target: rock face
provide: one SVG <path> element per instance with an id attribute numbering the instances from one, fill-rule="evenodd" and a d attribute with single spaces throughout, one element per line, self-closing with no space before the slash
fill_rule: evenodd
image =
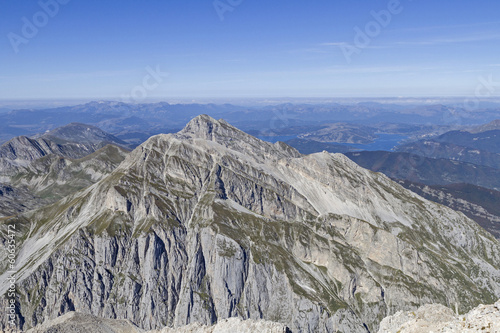
<path id="1" fill-rule="evenodd" d="M 384 317 L 399 310 L 412 310 L 425 303 L 460 304 L 460 311 L 466 311 L 479 304 L 492 302 L 500 297 L 500 243 L 468 218 L 446 207 L 425 200 L 382 175 L 363 169 L 341 154 L 319 153 L 305 156 L 283 143 L 266 143 L 238 130 L 222 120 L 217 121 L 207 116 L 198 116 L 179 133 L 154 136 L 137 148 L 109 175 L 90 187 L 42 209 L 0 221 L 1 234 L 5 236 L 8 225 L 15 225 L 17 233 L 16 272 L 16 326 L 27 329 L 72 311 L 113 319 L 126 319 L 143 329 L 178 327 L 194 323 L 210 325 L 228 318 L 263 319 L 284 324 L 294 332 L 374 332 Z M 0 279 L 1 308 L 6 306 L 10 274 L 7 268 L 7 238 L 1 236 Z M 0 318 L 0 325 L 7 327 L 6 318 Z"/>
<path id="2" fill-rule="evenodd" d="M 439 304 L 424 305 L 414 312 L 405 312 L 401 311 L 384 319 L 380 325 L 379 333 L 426 333 L 430 332 L 439 333 L 475 333 L 486 332 L 493 333 L 500 332 L 500 301 L 492 305 L 480 305 L 466 314 L 461 316 L 455 315 L 451 309 Z"/>

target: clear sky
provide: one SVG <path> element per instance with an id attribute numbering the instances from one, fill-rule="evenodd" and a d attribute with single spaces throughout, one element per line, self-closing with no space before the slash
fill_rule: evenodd
<path id="1" fill-rule="evenodd" d="M 443 96 L 474 95 L 482 79 L 496 82 L 482 93 L 500 97 L 500 60 L 500 0 L 445 0 L 441 1 L 419 0 L 384 1 L 372 0 L 277 0 L 269 1 L 247 0 L 118 0 L 0 0 L 0 99 L 59 98 L 128 99 L 130 94 L 136 101 L 149 98 L 250 97 L 338 97 Z M 380 14 L 377 22 L 372 12 Z M 149 72 L 159 71 L 156 77 Z"/>

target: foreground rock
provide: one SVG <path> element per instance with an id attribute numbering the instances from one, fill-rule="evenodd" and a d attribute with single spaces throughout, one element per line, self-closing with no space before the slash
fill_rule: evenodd
<path id="1" fill-rule="evenodd" d="M 26 332 L 29 333 L 74 333 L 78 332 L 87 333 L 138 333 L 143 331 L 129 321 L 127 320 L 121 320 L 105 319 L 90 315 L 74 312 L 69 312 L 64 315 L 31 329 Z"/>
<path id="2" fill-rule="evenodd" d="M 380 325 L 379 333 L 426 333 L 430 332 L 439 333 L 450 333 L 458 332 L 471 333 L 480 332 L 495 333 L 500 332 L 500 300 L 493 305 L 481 305 L 475 308 L 465 315 L 459 316 L 455 315 L 451 309 L 439 304 L 424 305 L 414 312 L 405 312 L 401 311 L 384 319 Z"/>
<path id="3" fill-rule="evenodd" d="M 284 324 L 261 320 L 242 320 L 238 318 L 231 318 L 223 320 L 212 326 L 206 326 L 197 323 L 178 328 L 167 328 L 147 332 L 139 328 L 127 320 L 121 320 L 105 319 L 90 315 L 74 312 L 69 312 L 64 315 L 27 331 L 27 333 L 73 333 L 77 332 L 94 333 L 237 333 L 251 333 L 255 332 L 264 333 L 292 333 Z"/>
<path id="4" fill-rule="evenodd" d="M 267 333 L 292 333 L 284 324 L 269 321 L 259 320 L 242 320 L 238 318 L 230 318 L 221 321 L 212 326 L 207 326 L 195 323 L 184 327 L 176 328 L 165 328 L 161 330 L 149 331 L 145 333 L 236 333 L 234 332 L 243 333 L 252 333 L 256 332 Z"/>

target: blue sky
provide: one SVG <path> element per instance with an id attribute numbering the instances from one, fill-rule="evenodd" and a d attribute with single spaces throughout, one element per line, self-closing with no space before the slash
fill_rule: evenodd
<path id="1" fill-rule="evenodd" d="M 397 1 L 297 0 L 254 1 L 246 0 L 218 0 L 219 12 L 215 8 L 213 0 L 150 0 L 143 1 L 59 0 L 57 13 L 45 14 L 40 3 L 53 4 L 58 0 L 30 1 L 0 0 L 0 99 L 62 98 L 116 99 L 141 101 L 154 98 L 257 97 L 323 97 L 472 96 L 482 79 L 500 83 L 500 1 L 446 1 L 406 0 Z M 383 24 L 377 22 L 371 12 L 391 14 L 384 17 Z M 491 96 L 500 96 L 500 84 L 488 91 Z M 356 41 L 356 27 L 368 36 Z M 157 70 L 163 73 L 155 80 L 149 72 Z M 35 25 L 36 33 L 26 28 L 26 21 Z M 351 55 L 346 58 L 344 50 L 351 50 Z"/>

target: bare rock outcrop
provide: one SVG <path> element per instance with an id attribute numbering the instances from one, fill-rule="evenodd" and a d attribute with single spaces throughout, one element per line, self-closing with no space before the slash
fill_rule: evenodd
<path id="1" fill-rule="evenodd" d="M 292 333 L 284 324 L 269 321 L 259 320 L 242 320 L 238 318 L 230 318 L 220 321 L 214 325 L 208 326 L 196 323 L 176 328 L 164 328 L 159 330 L 145 331 L 139 328 L 128 320 L 104 319 L 91 315 L 74 312 L 69 312 L 57 318 L 49 321 L 28 330 L 26 333 L 127 333 L 236 333 L 252 333 L 256 332 L 263 333 Z"/>
<path id="2" fill-rule="evenodd" d="M 378 333 L 427 333 L 431 332 L 436 333 L 496 333 L 500 332 L 500 300 L 493 305 L 480 305 L 464 315 L 458 316 L 449 308 L 439 304 L 430 304 L 422 306 L 416 311 L 412 312 L 406 311 L 407 312 L 400 311 L 393 315 L 385 318 L 381 323 Z"/>

